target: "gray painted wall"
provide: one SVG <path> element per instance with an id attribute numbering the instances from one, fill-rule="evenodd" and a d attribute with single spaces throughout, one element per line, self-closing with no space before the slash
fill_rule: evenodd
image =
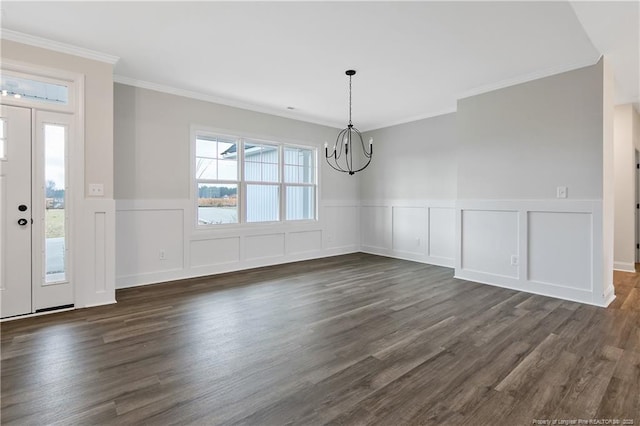
<path id="1" fill-rule="evenodd" d="M 320 199 L 343 200 L 356 200 L 358 196 L 358 176 L 350 176 L 333 172 L 324 161 L 323 145 L 325 141 L 334 141 L 339 129 L 309 123 L 187 98 L 115 83 L 115 132 L 114 136 L 115 178 L 115 199 L 188 199 L 190 189 L 190 132 L 192 124 L 238 132 L 240 136 L 264 137 L 279 142 L 287 142 L 318 147 L 320 168 Z"/>
<path id="2" fill-rule="evenodd" d="M 459 199 L 555 199 L 557 186 L 568 186 L 568 199 L 603 199 L 603 69 L 602 62 L 595 65 L 459 100 L 457 118 L 459 134 L 457 195 Z"/>
<path id="3" fill-rule="evenodd" d="M 360 197 L 365 200 L 370 199 L 456 199 L 457 166 L 456 151 L 456 113 L 444 115 L 372 131 L 365 134 L 367 142 L 370 136 L 374 138 L 374 157 L 370 166 L 361 175 Z"/>

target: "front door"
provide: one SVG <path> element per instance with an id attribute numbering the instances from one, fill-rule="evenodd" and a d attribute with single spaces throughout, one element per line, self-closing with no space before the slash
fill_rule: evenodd
<path id="1" fill-rule="evenodd" d="M 67 161 L 72 115 L 13 106 L 1 105 L 0 121 L 0 290 L 1 308 L 0 317 L 4 318 L 74 304 L 73 289 L 68 271 L 69 253 L 68 235 L 69 219 L 67 204 Z"/>
<path id="2" fill-rule="evenodd" d="M 0 241 L 0 290 L 2 317 L 8 317 L 32 312 L 32 204 L 31 196 L 32 192 L 31 181 L 32 172 L 31 165 L 32 136 L 31 109 L 3 105 L 1 109 L 0 126 Z"/>

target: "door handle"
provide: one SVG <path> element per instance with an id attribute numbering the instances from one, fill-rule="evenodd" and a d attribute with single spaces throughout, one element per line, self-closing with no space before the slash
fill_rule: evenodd
<path id="1" fill-rule="evenodd" d="M 18 224 L 21 226 L 23 226 L 27 225 L 28 222 L 27 219 L 23 218 L 21 218 L 18 220 Z"/>

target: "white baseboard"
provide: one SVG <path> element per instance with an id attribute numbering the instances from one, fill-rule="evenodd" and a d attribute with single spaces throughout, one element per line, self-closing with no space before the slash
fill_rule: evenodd
<path id="1" fill-rule="evenodd" d="M 614 262 L 614 270 L 625 272 L 629 272 L 634 273 L 636 272 L 634 263 L 622 262 Z"/>
<path id="2" fill-rule="evenodd" d="M 455 260 L 452 258 L 437 257 L 414 253 L 404 252 L 377 247 L 369 246 L 362 246 L 360 251 L 367 254 L 377 255 L 382 256 L 421 263 L 452 268 L 455 266 Z"/>
<path id="3" fill-rule="evenodd" d="M 121 289 L 141 286 L 165 282 L 209 276 L 263 267 L 316 259 L 359 252 L 359 247 L 354 245 L 327 249 L 320 251 L 316 251 L 275 258 L 267 258 L 203 267 L 198 267 L 172 270 L 118 277 L 116 280 L 116 288 Z"/>
<path id="4" fill-rule="evenodd" d="M 543 286 L 539 284 L 534 288 L 522 285 L 519 281 L 515 279 L 511 280 L 507 278 L 499 280 L 494 277 L 484 278 L 481 276 L 486 274 L 465 271 L 463 272 L 457 272 L 453 277 L 457 279 L 509 289 L 542 296 L 575 302 L 587 304 L 600 307 L 607 307 L 616 296 L 613 295 L 610 301 L 605 300 L 602 304 L 592 301 L 592 293 L 584 291 L 559 287 L 548 285 Z"/>

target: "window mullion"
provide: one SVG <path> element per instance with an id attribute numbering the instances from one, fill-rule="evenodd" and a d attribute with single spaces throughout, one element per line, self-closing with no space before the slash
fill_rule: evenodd
<path id="1" fill-rule="evenodd" d="M 279 181 L 280 203 L 280 221 L 282 222 L 286 221 L 286 192 L 284 184 L 285 179 L 284 176 L 284 167 L 285 169 L 284 160 L 284 149 L 281 144 L 279 147 L 279 171 L 278 169 L 279 177 Z"/>
<path id="2" fill-rule="evenodd" d="M 246 212 L 246 195 L 247 193 L 245 179 L 244 149 L 245 138 L 237 138 L 237 156 L 239 164 L 238 169 L 239 188 L 240 194 L 238 195 L 239 209 L 239 223 L 247 223 Z"/>

